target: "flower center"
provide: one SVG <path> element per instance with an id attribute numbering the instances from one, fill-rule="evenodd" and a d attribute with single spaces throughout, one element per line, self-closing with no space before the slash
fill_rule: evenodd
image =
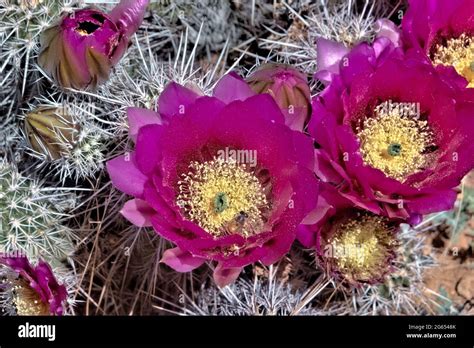
<path id="1" fill-rule="evenodd" d="M 392 230 L 388 225 L 386 219 L 378 216 L 364 215 L 358 215 L 339 226 L 334 236 L 329 242 L 332 247 L 333 257 L 338 270 L 344 275 L 359 281 L 368 281 L 373 280 L 383 275 L 388 266 L 387 261 L 397 243 Z"/>
<path id="2" fill-rule="evenodd" d="M 402 149 L 401 144 L 397 143 L 393 143 L 389 145 L 387 151 L 390 156 L 399 156 L 401 152 Z"/>
<path id="3" fill-rule="evenodd" d="M 214 160 L 202 163 L 192 161 L 189 166 L 189 172 L 182 175 L 182 180 L 178 182 L 179 192 L 177 203 L 182 209 L 186 217 L 197 224 L 211 234 L 217 237 L 233 234 L 239 234 L 247 237 L 259 233 L 264 224 L 263 211 L 269 206 L 262 186 L 257 177 L 250 171 L 251 167 L 244 164 L 238 164 L 234 161 L 225 161 L 221 159 Z"/>
<path id="4" fill-rule="evenodd" d="M 14 293 L 13 301 L 16 308 L 16 311 L 19 316 L 41 316 L 50 315 L 50 311 L 48 305 L 42 301 L 38 293 L 28 285 L 28 283 L 21 279 L 17 279 L 14 283 L 13 289 Z"/>
<path id="5" fill-rule="evenodd" d="M 217 193 L 214 200 L 214 204 L 215 212 L 217 213 L 221 213 L 226 209 L 228 208 L 228 203 L 227 194 L 223 192 L 218 192 L 220 193 Z"/>
<path id="6" fill-rule="evenodd" d="M 449 40 L 443 45 L 437 45 L 432 58 L 432 62 L 436 65 L 449 65 L 454 67 L 457 72 L 465 78 L 469 82 L 468 87 L 474 87 L 474 38 L 465 34 L 463 34 L 457 38 L 453 38 Z"/>
<path id="7" fill-rule="evenodd" d="M 426 121 L 420 121 L 416 103 L 393 103 L 389 101 L 381 104 L 375 108 L 375 115 L 364 120 L 363 125 L 356 131 L 360 142 L 360 151 L 365 163 L 384 172 L 388 176 L 397 180 L 403 181 L 410 175 L 423 169 L 428 163 L 431 157 L 425 151 L 434 145 L 432 140 L 433 136 Z"/>
<path id="8" fill-rule="evenodd" d="M 100 28 L 100 25 L 89 21 L 83 21 L 82 23 L 81 21 L 76 29 L 76 30 L 81 36 L 85 36 L 93 34 L 96 30 Z"/>

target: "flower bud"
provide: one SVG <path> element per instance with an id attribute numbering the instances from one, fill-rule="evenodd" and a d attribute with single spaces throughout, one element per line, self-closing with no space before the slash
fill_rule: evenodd
<path id="1" fill-rule="evenodd" d="M 306 76 L 299 71 L 287 65 L 268 63 L 263 65 L 250 76 L 247 81 L 252 89 L 257 93 L 268 93 L 273 97 L 284 114 L 286 118 L 286 124 L 294 130 L 302 131 L 311 114 L 311 95 Z"/>
<path id="2" fill-rule="evenodd" d="M 65 107 L 40 107 L 26 115 L 25 122 L 26 133 L 31 147 L 35 152 L 47 156 L 47 160 L 56 160 L 62 157 L 64 153 L 68 153 L 68 148 L 72 148 L 77 140 L 78 126 L 74 124 L 71 117 L 68 113 Z"/>
<path id="3" fill-rule="evenodd" d="M 85 89 L 89 87 L 95 88 L 98 84 L 107 80 L 111 69 L 121 59 L 127 48 L 130 38 L 138 28 L 143 19 L 145 10 L 150 0 L 142 0 L 136 1 L 122 0 L 120 4 L 111 12 L 110 16 L 96 9 L 89 8 L 76 11 L 65 16 L 56 24 L 46 30 L 41 37 L 41 50 L 38 60 L 40 66 L 60 85 L 66 88 Z"/>

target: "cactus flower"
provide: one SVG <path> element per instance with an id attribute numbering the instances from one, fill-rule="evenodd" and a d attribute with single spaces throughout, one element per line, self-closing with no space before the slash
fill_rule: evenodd
<path id="1" fill-rule="evenodd" d="M 402 21 L 403 40 L 406 49 L 422 52 L 438 69 L 447 70 L 454 68 L 457 73 L 464 78 L 462 84 L 470 88 L 474 88 L 474 21 L 473 16 L 474 2 L 470 0 L 409 0 L 407 12 Z"/>
<path id="2" fill-rule="evenodd" d="M 339 193 L 351 201 L 358 207 L 392 219 L 401 219 L 415 225 L 423 215 L 451 209 L 456 199 L 456 188 L 467 173 L 474 168 L 472 115 L 474 111 L 474 101 L 470 91 L 457 83 L 458 77 L 435 68 L 419 55 L 406 55 L 387 39 L 379 38 L 372 45 L 362 43 L 353 48 L 340 62 L 338 72 L 333 74 L 329 85 L 313 102 L 313 113 L 307 129 L 318 145 L 315 171 L 318 177 L 338 188 Z"/>
<path id="3" fill-rule="evenodd" d="M 235 74 L 224 75 L 215 88 L 212 97 L 200 96 L 193 91 L 175 83 L 169 84 L 160 96 L 158 113 L 149 110 L 133 108 L 128 111 L 131 138 L 137 141 L 133 154 L 116 157 L 106 164 L 114 187 L 134 197 L 125 204 L 121 212 L 129 221 L 140 227 L 153 226 L 156 232 L 177 245 L 163 254 L 162 262 L 179 272 L 188 272 L 208 261 L 217 263 L 214 273 L 215 282 L 220 286 L 228 285 L 237 278 L 243 267 L 259 261 L 268 265 L 277 261 L 287 253 L 296 237 L 296 228 L 310 215 L 317 203 L 318 182 L 312 172 L 314 165 L 313 143 L 309 137 L 286 126 L 284 116 L 272 97 L 266 94 L 255 95 L 248 85 Z M 189 134 L 183 137 L 178 134 Z"/>
<path id="4" fill-rule="evenodd" d="M 5 279 L 1 286 L 2 293 L 10 294 L 11 304 L 15 309 L 16 314 L 29 316 L 36 315 L 62 315 L 64 311 L 64 303 L 67 297 L 67 292 L 66 287 L 58 282 L 49 265 L 41 260 L 36 266 L 31 265 L 27 257 L 19 255 L 14 257 L 0 254 L 0 276 Z"/>
<path id="5" fill-rule="evenodd" d="M 41 51 L 38 58 L 39 65 L 60 85 L 66 88 L 84 89 L 88 87 L 95 88 L 98 84 L 107 80 L 112 68 L 123 56 L 128 46 L 130 38 L 138 28 L 142 21 L 149 0 L 134 1 L 130 0 L 122 0 L 109 15 L 97 9 L 89 8 L 76 11 L 66 15 L 56 24 L 46 30 L 43 34 L 41 40 Z"/>
<path id="6" fill-rule="evenodd" d="M 318 202 L 318 217 L 312 226 L 300 226 L 298 233 L 298 240 L 307 247 L 315 247 L 317 260 L 328 272 L 332 277 L 356 286 L 362 283 L 377 283 L 383 281 L 384 277 L 393 270 L 392 262 L 396 256 L 396 251 L 399 244 L 397 237 L 400 223 L 395 220 L 391 220 L 384 216 L 376 215 L 362 209 L 355 208 L 352 202 L 338 193 L 336 188 L 329 184 L 323 182 L 320 186 L 320 194 Z"/>
<path id="7" fill-rule="evenodd" d="M 299 71 L 287 65 L 281 64 L 269 64 L 263 65 L 246 80 L 255 93 L 269 93 L 275 100 L 285 116 L 285 122 L 292 130 L 302 131 L 311 114 L 311 98 L 310 89 L 307 83 L 307 77 Z"/>

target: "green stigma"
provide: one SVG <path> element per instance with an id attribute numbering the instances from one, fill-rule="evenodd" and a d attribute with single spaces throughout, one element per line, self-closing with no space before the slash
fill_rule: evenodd
<path id="1" fill-rule="evenodd" d="M 390 156 L 398 156 L 401 154 L 402 148 L 400 144 L 396 143 L 393 143 L 389 145 L 387 151 Z"/>
<path id="2" fill-rule="evenodd" d="M 217 193 L 214 199 L 214 209 L 216 213 L 221 213 L 226 209 L 228 208 L 228 199 L 226 193 L 220 192 L 218 193 Z"/>

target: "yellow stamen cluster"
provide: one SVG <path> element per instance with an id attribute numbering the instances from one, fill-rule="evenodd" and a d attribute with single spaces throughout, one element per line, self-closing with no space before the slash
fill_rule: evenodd
<path id="1" fill-rule="evenodd" d="M 262 186 L 257 177 L 251 172 L 250 167 L 244 164 L 239 164 L 234 161 L 226 161 L 219 159 L 201 163 L 192 161 L 189 166 L 189 172 L 182 175 L 182 180 L 178 182 L 179 194 L 177 198 L 177 204 L 183 209 L 185 216 L 211 234 L 217 237 L 233 234 L 239 234 L 247 237 L 259 233 L 264 225 L 264 213 L 268 206 L 268 202 Z"/>
<path id="2" fill-rule="evenodd" d="M 14 293 L 13 301 L 16 308 L 17 314 L 21 316 L 41 316 L 50 315 L 50 312 L 48 304 L 44 303 L 41 299 L 38 293 L 31 288 L 24 280 L 18 279 L 13 282 L 13 287 L 12 289 Z"/>
<path id="3" fill-rule="evenodd" d="M 408 176 L 425 168 L 430 160 L 430 155 L 425 153 L 429 147 L 434 146 L 432 133 L 426 121 L 420 120 L 418 108 L 415 103 L 400 103 L 384 102 L 375 108 L 374 116 L 365 119 L 362 126 L 356 131 L 360 142 L 360 151 L 365 163 L 384 172 L 387 176 L 403 182 Z"/>
<path id="4" fill-rule="evenodd" d="M 393 231 L 388 226 L 385 218 L 377 216 L 363 215 L 358 215 L 339 226 L 334 236 L 329 242 L 331 246 L 332 256 L 339 272 L 349 279 L 356 281 L 368 281 L 376 279 L 382 276 L 387 270 L 387 260 L 397 244 Z"/>
<path id="5" fill-rule="evenodd" d="M 450 39 L 443 45 L 440 44 L 436 46 L 432 58 L 432 62 L 436 65 L 442 65 L 453 66 L 459 74 L 466 78 L 469 83 L 468 87 L 474 87 L 474 38 L 465 34 L 463 34 L 457 38 Z"/>

